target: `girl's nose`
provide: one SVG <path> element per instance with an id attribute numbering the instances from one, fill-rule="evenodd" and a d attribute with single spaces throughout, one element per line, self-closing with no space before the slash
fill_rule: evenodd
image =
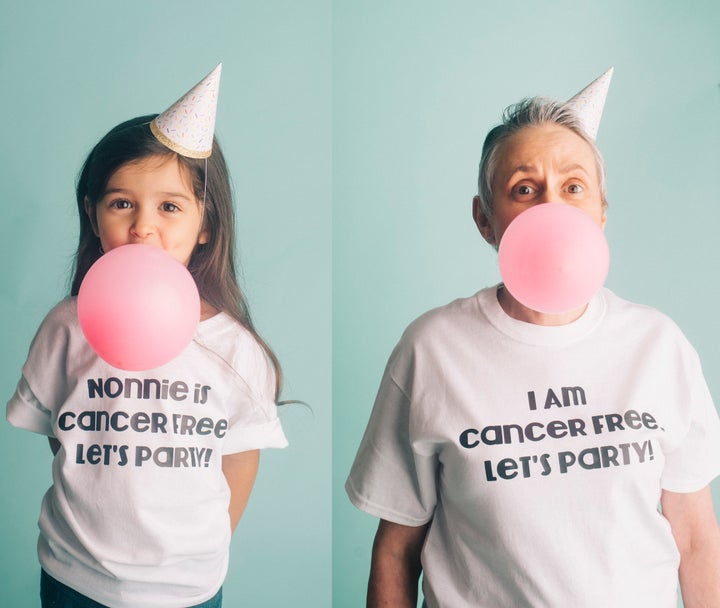
<path id="1" fill-rule="evenodd" d="M 155 231 L 155 224 L 151 217 L 147 214 L 142 213 L 137 215 L 132 225 L 130 231 L 133 236 L 140 239 L 145 239 L 153 235 Z"/>

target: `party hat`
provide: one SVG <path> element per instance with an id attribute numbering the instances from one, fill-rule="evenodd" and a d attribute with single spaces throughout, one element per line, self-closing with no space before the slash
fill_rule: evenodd
<path id="1" fill-rule="evenodd" d="M 611 68 L 566 102 L 566 105 L 572 108 L 580 120 L 585 131 L 593 140 L 596 139 L 603 110 L 614 68 Z"/>
<path id="2" fill-rule="evenodd" d="M 218 94 L 222 64 L 219 64 L 214 70 L 168 109 L 153 120 L 150 124 L 151 131 L 159 141 L 172 150 L 183 156 L 193 158 L 206 158 L 211 156 Z"/>

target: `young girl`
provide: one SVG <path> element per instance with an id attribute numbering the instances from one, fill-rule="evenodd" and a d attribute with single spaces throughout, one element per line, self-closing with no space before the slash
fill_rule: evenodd
<path id="1" fill-rule="evenodd" d="M 32 344 L 17 389 L 6 411 L 11 424 L 48 436 L 54 453 L 53 484 L 42 501 L 38 550 L 42 567 L 41 592 L 43 607 L 183 608 L 221 606 L 221 586 L 227 570 L 230 539 L 246 504 L 258 469 L 258 449 L 287 445 L 275 410 L 282 376 L 275 356 L 254 330 L 234 272 L 234 216 L 227 168 L 220 147 L 213 139 L 214 106 L 205 150 L 173 136 L 178 103 L 164 114 L 139 117 L 120 124 L 103 137 L 88 156 L 76 185 L 80 232 L 71 296 L 56 306 L 44 320 Z M 78 324 L 76 296 L 87 271 L 103 253 L 132 242 L 159 246 L 188 267 L 201 296 L 201 320 L 191 343 L 176 359 L 156 369 L 137 373 L 117 370 L 96 356 L 84 338 Z M 184 102 L 192 104 L 197 96 L 187 95 Z"/>

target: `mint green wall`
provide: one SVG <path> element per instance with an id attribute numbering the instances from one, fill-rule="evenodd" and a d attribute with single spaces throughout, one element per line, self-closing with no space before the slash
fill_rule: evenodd
<path id="1" fill-rule="evenodd" d="M 720 4 L 710 1 L 510 2 L 469 0 L 437 2 L 334 1 L 333 46 L 333 379 L 334 607 L 361 607 L 376 520 L 357 511 L 348 501 L 342 487 L 364 429 L 387 357 L 406 325 L 420 313 L 499 280 L 495 254 L 476 231 L 470 213 L 482 140 L 506 106 L 534 93 L 567 99 L 612 65 L 616 66 L 598 141 L 607 163 L 610 205 L 607 233 L 612 255 L 609 287 L 624 297 L 655 306 L 675 318 L 699 351 L 714 398 L 720 404 L 720 327 L 715 320 L 719 292 L 717 233 L 720 223 L 720 194 L 716 186 L 720 154 Z M 720 504 L 720 484 L 714 483 L 716 503 Z"/>
<path id="2" fill-rule="evenodd" d="M 73 191 L 75 177 L 87 152 L 110 127 L 132 116 L 165 109 L 220 62 L 224 62 L 216 129 L 226 155 L 234 183 L 238 216 L 238 243 L 244 284 L 258 328 L 282 360 L 286 377 L 284 397 L 302 399 L 312 405 L 312 414 L 301 406 L 290 407 L 281 414 L 291 447 L 263 452 L 258 479 L 247 510 L 233 540 L 230 571 L 225 586 L 226 606 L 274 607 L 288 605 L 310 608 L 330 606 L 330 444 L 330 314 L 330 203 L 331 191 L 330 56 L 331 28 L 330 2 L 322 0 L 249 2 L 129 1 L 0 2 L 0 114 L 3 118 L 0 241 L 2 255 L 0 309 L 0 393 L 5 401 L 12 393 L 34 331 L 47 310 L 64 295 L 77 235 Z M 0 537 L 4 551 L 0 554 L 1 605 L 17 608 L 38 607 L 39 570 L 35 550 L 40 499 L 50 480 L 50 453 L 46 439 L 11 427 L 0 423 Z"/>

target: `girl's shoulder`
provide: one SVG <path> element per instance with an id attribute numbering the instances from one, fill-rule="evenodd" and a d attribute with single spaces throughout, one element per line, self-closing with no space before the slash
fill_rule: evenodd
<path id="1" fill-rule="evenodd" d="M 198 325 L 196 332 L 196 338 L 200 339 L 204 343 L 208 345 L 215 345 L 219 347 L 229 347 L 232 345 L 243 348 L 252 348 L 254 345 L 259 347 L 252 332 L 228 314 L 224 312 L 220 312 L 215 315 L 207 319 L 201 321 Z"/>
<path id="2" fill-rule="evenodd" d="M 252 332 L 226 313 L 221 312 L 216 315 L 199 323 L 198 328 L 193 339 L 195 343 L 214 358 L 218 358 L 228 364 L 238 373 L 244 376 L 248 376 L 268 378 L 273 375 L 273 367 L 266 353 Z"/>
<path id="3" fill-rule="evenodd" d="M 79 325 L 77 315 L 77 296 L 70 296 L 57 303 L 47 314 L 42 324 L 57 325 Z"/>
<path id="4" fill-rule="evenodd" d="M 75 334 L 81 331 L 77 314 L 77 297 L 69 297 L 62 300 L 58 303 L 48 312 L 37 330 L 34 341 L 44 340 L 50 342 L 66 342 Z"/>

